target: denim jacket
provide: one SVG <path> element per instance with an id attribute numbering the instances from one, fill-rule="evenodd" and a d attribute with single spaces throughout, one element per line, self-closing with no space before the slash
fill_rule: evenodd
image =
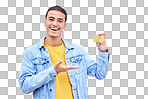
<path id="1" fill-rule="evenodd" d="M 45 37 L 36 44 L 29 47 L 23 52 L 21 70 L 19 80 L 19 84 L 22 91 L 26 94 L 33 92 L 33 99 L 55 99 L 55 88 L 54 77 L 58 76 L 51 62 L 50 55 L 47 48 L 44 45 L 44 41 Z M 80 66 L 80 68 L 78 69 L 69 70 L 68 73 L 70 82 L 72 85 L 72 90 L 74 98 L 75 99 L 88 99 L 87 84 L 87 75 L 94 77 L 100 80 L 105 78 L 107 74 L 108 70 L 108 65 L 110 53 L 108 49 L 107 48 L 107 52 L 104 52 L 98 51 L 98 61 L 93 60 L 81 45 L 75 44 L 73 44 L 63 39 L 62 39 L 65 45 L 65 58 L 67 66 Z"/>

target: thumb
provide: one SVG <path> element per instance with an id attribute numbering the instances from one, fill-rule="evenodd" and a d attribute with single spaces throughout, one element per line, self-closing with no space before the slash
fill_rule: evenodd
<path id="1" fill-rule="evenodd" d="M 101 45 L 100 44 L 100 42 L 96 42 L 97 46 Z"/>
<path id="2" fill-rule="evenodd" d="M 62 62 L 62 60 L 58 62 L 57 61 L 56 65 L 60 65 Z"/>

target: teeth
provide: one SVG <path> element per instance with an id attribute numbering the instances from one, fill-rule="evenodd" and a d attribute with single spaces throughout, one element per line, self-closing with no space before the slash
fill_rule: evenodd
<path id="1" fill-rule="evenodd" d="M 55 28 L 51 28 L 52 30 L 56 30 L 57 31 L 59 29 Z"/>

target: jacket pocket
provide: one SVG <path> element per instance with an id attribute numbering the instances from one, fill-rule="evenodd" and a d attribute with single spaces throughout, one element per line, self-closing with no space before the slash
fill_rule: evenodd
<path id="1" fill-rule="evenodd" d="M 39 58 L 35 58 L 37 59 L 33 59 L 32 62 L 35 66 L 36 72 L 36 73 L 40 73 L 39 72 L 44 70 L 45 68 L 44 67 L 47 62 L 46 63 L 45 59 Z"/>
<path id="2" fill-rule="evenodd" d="M 80 73 L 84 72 L 83 61 L 83 57 L 84 59 L 83 55 L 78 55 L 70 58 L 70 63 L 71 61 L 72 66 L 79 66 L 81 67 L 77 69 L 73 69 L 73 70 L 75 73 L 76 74 L 82 74 Z"/>

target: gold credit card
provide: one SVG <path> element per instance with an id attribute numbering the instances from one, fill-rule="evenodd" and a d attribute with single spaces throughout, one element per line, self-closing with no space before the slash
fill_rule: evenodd
<path id="1" fill-rule="evenodd" d="M 93 42 L 104 42 L 104 35 L 93 35 Z"/>

